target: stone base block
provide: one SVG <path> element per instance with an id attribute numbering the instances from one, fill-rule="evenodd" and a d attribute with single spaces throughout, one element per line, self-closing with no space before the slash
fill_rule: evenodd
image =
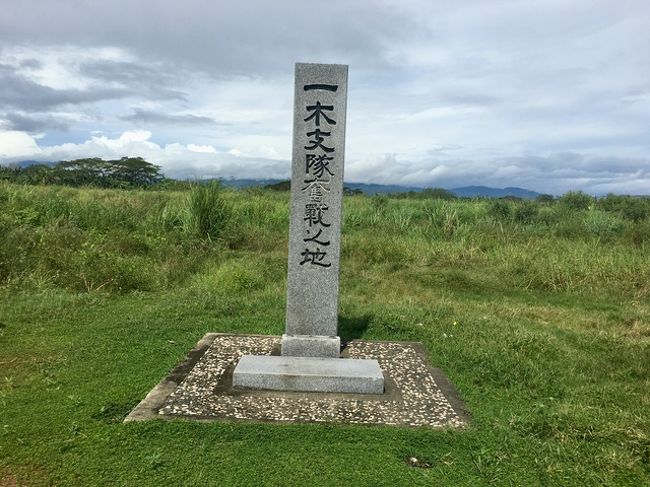
<path id="1" fill-rule="evenodd" d="M 264 389 L 286 391 L 327 392 L 367 394 L 382 394 L 384 390 L 384 377 L 377 361 L 372 359 L 356 359 L 268 356 L 242 356 L 234 371 L 233 378 L 233 386 L 237 388 Z"/>
<path id="2" fill-rule="evenodd" d="M 282 336 L 281 349 L 281 356 L 306 357 L 315 357 L 338 358 L 340 355 L 340 337 L 336 336 L 295 335 L 289 335 L 285 334 Z"/>

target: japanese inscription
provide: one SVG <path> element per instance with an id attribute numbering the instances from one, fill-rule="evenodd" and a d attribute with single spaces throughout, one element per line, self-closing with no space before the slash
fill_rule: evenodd
<path id="1" fill-rule="evenodd" d="M 329 187 L 334 168 L 329 165 L 335 158 L 327 155 L 336 151 L 335 147 L 326 146 L 324 141 L 331 136 L 331 131 L 321 131 L 318 127 L 311 131 L 307 131 L 306 135 L 309 139 L 309 144 L 302 147 L 307 151 L 305 155 L 305 175 L 303 191 L 309 191 L 309 201 L 305 206 L 305 216 L 304 220 L 307 224 L 304 237 L 305 249 L 301 254 L 302 258 L 299 265 L 307 265 L 323 267 L 330 267 L 331 263 L 328 258 L 327 249 L 330 245 L 330 240 L 317 240 L 326 228 L 332 226 L 324 218 L 329 208 L 324 201 L 324 192 L 329 192 Z M 321 126 L 321 121 L 330 125 L 336 125 L 336 121 L 323 111 L 332 112 L 330 116 L 334 116 L 334 105 L 324 105 L 317 99 L 315 104 L 306 106 L 307 117 L 302 120 L 306 122 L 311 122 L 317 127 Z M 323 90 L 334 92 L 338 89 L 337 85 L 318 84 L 320 85 L 305 85 L 304 91 L 308 91 L 309 87 L 318 86 L 314 91 Z M 319 233 L 316 237 L 309 235 L 317 231 Z"/>
<path id="2" fill-rule="evenodd" d="M 346 107 L 347 97 L 347 66 L 341 65 L 306 64 L 298 63 L 296 69 L 294 112 L 294 136 L 292 160 L 291 205 L 287 307 L 287 334 L 335 335 L 337 324 L 339 263 Z"/>

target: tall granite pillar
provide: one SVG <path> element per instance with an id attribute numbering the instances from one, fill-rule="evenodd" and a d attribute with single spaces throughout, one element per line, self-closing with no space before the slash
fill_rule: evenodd
<path id="1" fill-rule="evenodd" d="M 340 346 L 337 330 L 339 282 L 339 264 L 344 161 L 348 66 L 344 65 L 300 64 L 296 64 L 295 83 L 289 249 L 286 318 L 286 332 L 282 341 L 282 356 L 338 357 Z"/>
<path id="2" fill-rule="evenodd" d="M 339 284 L 339 265 L 347 87 L 347 65 L 298 64 L 296 66 L 291 191 L 291 203 L 286 320 L 286 330 L 281 343 L 281 356 L 242 356 L 233 373 L 233 386 L 241 388 L 266 389 L 274 390 L 381 394 L 384 390 L 384 377 L 377 360 L 340 358 L 340 339 L 337 335 L 337 327 Z"/>

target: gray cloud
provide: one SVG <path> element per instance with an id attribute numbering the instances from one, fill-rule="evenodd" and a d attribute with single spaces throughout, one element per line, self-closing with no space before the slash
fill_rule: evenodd
<path id="1" fill-rule="evenodd" d="M 154 67 L 143 63 L 103 60 L 95 60 L 81 63 L 79 67 L 79 73 L 83 76 L 106 83 L 116 83 L 123 86 L 133 95 L 137 94 L 147 99 L 168 99 L 185 100 L 187 95 L 176 87 L 181 85 L 181 77 L 177 70 L 170 66 L 160 65 Z"/>
<path id="2" fill-rule="evenodd" d="M 172 114 L 135 108 L 130 115 L 121 116 L 120 119 L 122 120 L 144 124 L 179 126 L 188 126 L 217 125 L 224 126 L 232 124 L 217 121 L 209 117 L 202 116 L 191 114 Z"/>
<path id="3" fill-rule="evenodd" d="M 46 130 L 62 132 L 66 131 L 70 128 L 70 123 L 59 118 L 47 115 L 38 115 L 34 116 L 15 113 L 6 113 L 3 117 L 8 123 L 8 128 L 11 130 L 23 131 L 32 133 L 37 132 L 42 132 Z"/>
<path id="4" fill-rule="evenodd" d="M 113 88 L 95 87 L 83 90 L 77 89 L 56 89 L 38 83 L 20 74 L 16 74 L 12 66 L 0 65 L 0 105 L 25 111 L 41 111 L 69 104 L 79 104 L 104 100 L 124 98 L 129 94 L 127 90 Z"/>
<path id="5" fill-rule="evenodd" d="M 604 194 L 610 191 L 647 194 L 650 187 L 650 158 L 626 158 L 614 156 L 596 156 L 574 153 L 557 153 L 546 156 L 522 156 L 509 158 L 459 159 L 451 157 L 438 157 L 415 160 L 402 159 L 391 154 L 369 161 L 352 161 L 346 175 L 349 180 L 384 184 L 397 183 L 414 186 L 451 188 L 472 185 L 482 185 L 496 187 L 518 186 L 552 194 L 562 194 L 569 190 L 580 189 L 593 194 Z M 369 178 L 363 174 L 373 174 Z"/>
<path id="6" fill-rule="evenodd" d="M 30 112 L 44 111 L 66 105 L 78 105 L 109 100 L 116 100 L 128 98 L 137 98 L 147 100 L 173 100 L 182 101 L 186 99 L 185 94 L 180 90 L 172 87 L 179 85 L 175 75 L 166 74 L 163 69 L 135 63 L 100 60 L 80 63 L 78 75 L 93 80 L 86 89 L 57 89 L 39 83 L 22 73 L 18 72 L 18 68 L 5 64 L 0 64 L 0 102 L 3 106 Z M 20 63 L 21 68 L 27 64 L 29 68 L 37 69 L 42 67 L 42 62 L 33 59 L 29 59 Z"/>
<path id="7" fill-rule="evenodd" d="M 42 68 L 42 64 L 39 60 L 35 59 L 28 59 L 21 61 L 20 66 L 24 68 L 34 69 L 38 69 Z"/>
<path id="8" fill-rule="evenodd" d="M 190 66 L 221 76 L 236 73 L 250 75 L 286 72 L 294 61 L 322 60 L 327 61 L 346 60 L 369 65 L 386 62 L 385 42 L 399 42 L 423 34 L 419 22 L 388 2 L 350 2 L 346 0 L 331 0 L 317 7 L 309 3 L 287 0 L 271 2 L 260 0 L 241 2 L 215 2 L 203 0 L 134 2 L 127 0 L 95 3 L 92 8 L 80 8 L 75 0 L 59 0 L 53 3 L 40 0 L 20 0 L 3 5 L 3 13 L 0 17 L 0 39 L 14 43 L 50 44 L 64 42 L 88 47 L 110 45 L 133 49 L 147 59 L 155 61 L 172 60 L 177 67 Z"/>

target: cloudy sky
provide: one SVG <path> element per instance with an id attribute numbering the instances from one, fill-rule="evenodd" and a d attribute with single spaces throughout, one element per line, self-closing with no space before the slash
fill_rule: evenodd
<path id="1" fill-rule="evenodd" d="M 294 62 L 349 63 L 346 181 L 445 187 L 479 184 L 498 187 L 517 186 L 555 194 L 578 188 L 595 194 L 611 192 L 650 194 L 650 3 L 646 0 L 545 0 L 327 1 L 117 0 L 3 0 L 0 10 L 0 164 L 30 159 L 52 161 L 83 157 L 143 156 L 172 177 L 287 178 L 290 170 Z"/>

